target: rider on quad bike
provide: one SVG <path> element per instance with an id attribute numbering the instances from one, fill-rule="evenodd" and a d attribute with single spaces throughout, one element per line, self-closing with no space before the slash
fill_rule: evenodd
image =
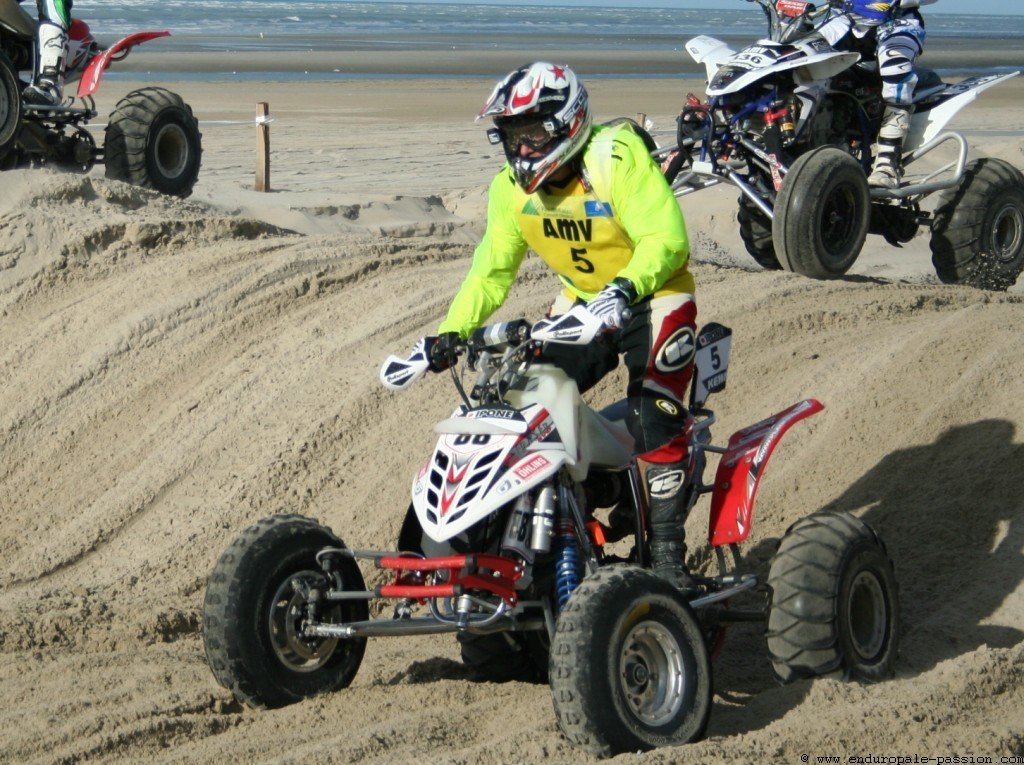
<path id="1" fill-rule="evenodd" d="M 33 82 L 23 92 L 24 100 L 29 103 L 55 106 L 61 103 L 63 96 L 64 73 L 65 63 L 68 51 L 68 30 L 71 23 L 70 12 L 73 4 L 72 0 L 37 0 L 39 20 L 37 35 L 37 44 Z"/>
<path id="2" fill-rule="evenodd" d="M 680 490 L 684 485 L 686 396 L 694 367 L 696 307 L 693 278 L 687 267 L 689 245 L 684 218 L 669 186 L 644 143 L 628 123 L 593 127 L 587 92 L 570 68 L 539 61 L 511 72 L 494 89 L 477 118 L 492 117 L 495 125 L 487 133 L 492 144 L 501 143 L 508 161 L 490 185 L 487 227 L 471 267 L 435 337 L 425 338 L 432 371 L 439 372 L 453 364 L 457 347 L 504 302 L 527 249 L 532 249 L 559 274 L 565 288 L 552 305 L 550 315 L 564 314 L 575 304 L 583 304 L 611 330 L 619 330 L 605 343 L 546 350 L 545 357 L 573 378 L 583 393 L 616 367 L 622 354 L 629 374 L 627 424 L 636 444 L 650 505 L 651 559 L 656 572 L 684 592 L 696 590 L 685 564 L 684 510 Z"/>
<path id="3" fill-rule="evenodd" d="M 914 90 L 918 80 L 915 64 L 917 58 L 923 51 L 925 36 L 924 20 L 918 7 L 936 0 L 830 0 L 836 12 L 815 33 L 825 38 L 833 48 L 857 51 L 864 61 L 876 60 L 882 83 L 882 95 L 885 105 L 875 152 L 875 161 L 867 182 L 873 187 L 898 188 L 902 172 L 901 163 L 902 145 L 910 127 Z"/>

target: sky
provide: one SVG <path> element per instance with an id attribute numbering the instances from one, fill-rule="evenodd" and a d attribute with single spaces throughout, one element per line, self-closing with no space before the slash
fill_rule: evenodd
<path id="1" fill-rule="evenodd" d="M 507 5 L 517 3 L 524 5 L 555 6 L 579 6 L 658 7 L 732 9 L 742 8 L 740 0 L 414 0 L 415 2 L 470 3 Z M 925 9 L 926 14 L 935 13 L 1004 15 L 1024 15 L 1024 0 L 939 0 Z"/>

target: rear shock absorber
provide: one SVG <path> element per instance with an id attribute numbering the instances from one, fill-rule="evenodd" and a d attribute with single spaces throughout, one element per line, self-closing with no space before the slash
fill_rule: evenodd
<path id="1" fill-rule="evenodd" d="M 556 536 L 557 552 L 555 583 L 558 611 L 562 610 L 573 592 L 581 583 L 583 566 L 575 534 L 571 520 L 562 517 L 559 523 Z"/>

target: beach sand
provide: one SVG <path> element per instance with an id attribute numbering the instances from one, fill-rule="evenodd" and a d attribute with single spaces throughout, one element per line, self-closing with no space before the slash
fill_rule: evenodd
<path id="1" fill-rule="evenodd" d="M 0 687 L 0 762 L 424 762 L 473 763 L 586 761 L 558 734 L 546 685 L 472 683 L 460 666 L 451 636 L 375 640 L 351 689 L 275 711 L 245 710 L 212 678 L 199 637 L 204 581 L 220 553 L 243 528 L 272 513 L 298 513 L 320 519 L 356 548 L 391 548 L 408 501 L 410 480 L 433 444 L 430 424 L 451 412 L 456 397 L 444 378 L 429 378 L 402 395 L 387 394 L 376 381 L 380 361 L 434 330 L 469 263 L 485 210 L 484 191 L 501 160 L 473 120 L 493 78 L 324 83 L 170 82 L 201 118 L 204 170 L 191 200 L 170 199 L 104 179 L 100 168 L 83 177 L 44 170 L 5 172 L 0 192 Z M 620 762 L 797 763 L 803 755 L 1024 756 L 1024 502 L 1020 488 L 1024 465 L 1024 284 L 1002 294 L 939 285 L 931 269 L 925 234 L 898 251 L 872 237 L 849 278 L 824 283 L 757 269 L 742 248 L 735 221 L 735 191 L 717 188 L 681 200 L 690 230 L 701 318 L 734 328 L 729 387 L 711 400 L 719 418 L 717 440 L 804 397 L 818 397 L 828 408 L 785 439 L 762 486 L 747 559 L 760 571 L 789 524 L 821 508 L 849 510 L 868 520 L 885 538 L 900 581 L 904 634 L 896 679 L 868 687 L 828 678 L 777 686 L 756 624 L 733 627 L 715 669 L 715 703 L 707 740 L 681 749 L 621 756 Z M 685 91 L 702 92 L 699 80 L 601 79 L 588 84 L 598 119 L 647 113 L 657 137 L 668 138 Z M 959 118 L 977 156 L 999 156 L 1024 167 L 1022 81 L 989 90 Z M 558 286 L 532 257 L 499 317 L 539 317 Z M 271 103 L 272 194 L 253 192 L 256 101 Z M 691 550 L 706 536 L 708 506 L 701 502 L 688 521 Z M 132 84 L 113 80 L 100 93 L 104 113 Z M 595 392 L 597 404 L 616 397 L 614 380 Z"/>

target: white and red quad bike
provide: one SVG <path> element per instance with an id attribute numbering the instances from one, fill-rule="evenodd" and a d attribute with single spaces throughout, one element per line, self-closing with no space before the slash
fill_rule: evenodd
<path id="1" fill-rule="evenodd" d="M 67 92 L 77 79 L 77 98 L 67 97 L 61 105 L 47 106 L 24 103 L 20 94 L 31 78 L 35 53 L 37 20 L 13 0 L 0 0 L 0 169 L 49 164 L 86 173 L 98 162 L 104 163 L 107 177 L 180 197 L 190 196 L 198 176 L 201 156 L 201 135 L 191 109 L 178 95 L 161 87 L 146 87 L 131 92 L 118 103 L 108 119 L 103 146 L 99 148 L 85 125 L 98 115 L 93 97 L 110 62 L 123 60 L 135 45 L 170 35 L 165 31 L 136 33 L 123 38 L 104 50 L 96 43 L 86 22 L 73 18 L 69 31 L 69 47 L 65 68 Z"/>
<path id="2" fill-rule="evenodd" d="M 478 375 L 469 394 L 454 367 L 451 375 L 464 403 L 434 428 L 440 439 L 412 484 L 412 505 L 396 551 L 374 552 L 348 548 L 332 530 L 298 514 L 269 517 L 244 531 L 221 556 L 209 578 L 204 607 L 203 632 L 207 658 L 217 680 L 246 705 L 273 708 L 349 685 L 359 667 L 367 637 L 457 632 L 465 662 L 497 679 L 530 664 L 549 680 L 558 725 L 571 742 L 599 756 L 686 743 L 702 737 L 711 711 L 713 654 L 729 621 L 766 621 L 770 660 L 782 681 L 831 673 L 872 681 L 891 674 L 897 654 L 898 598 L 893 566 L 878 535 L 855 516 L 832 512 L 812 514 L 790 527 L 781 541 L 766 580 L 744 568 L 737 546 L 750 535 L 753 503 L 767 460 L 789 427 L 824 408 L 810 399 L 733 434 L 724 448 L 710 445 L 715 414 L 704 406 L 708 395 L 725 387 L 731 330 L 711 323 L 679 351 L 697 355 L 687 428 L 690 448 L 685 501 L 689 510 L 703 494 L 711 494 L 709 539 L 719 571 L 697 578 L 701 591 L 689 599 L 651 570 L 646 525 L 646 501 L 620 404 L 601 414 L 583 402 L 573 381 L 541 356 L 545 343 L 597 343 L 601 322 L 581 308 L 531 326 L 522 320 L 477 330 L 464 348 L 465 364 Z M 429 369 L 422 342 L 408 359 L 388 358 L 381 371 L 382 384 L 397 391 L 408 387 Z M 357 560 L 394 578 L 367 590 Z M 392 599 L 393 616 L 370 619 L 370 600 Z M 708 453 L 721 455 L 714 483 L 703 483 Z"/>

